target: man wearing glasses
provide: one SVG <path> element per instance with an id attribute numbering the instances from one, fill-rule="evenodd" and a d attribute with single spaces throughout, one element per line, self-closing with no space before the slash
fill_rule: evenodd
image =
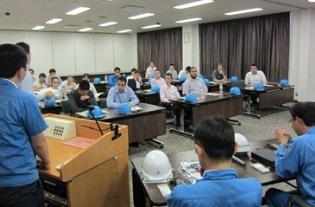
<path id="1" fill-rule="evenodd" d="M 277 129 L 274 134 L 281 144 L 276 153 L 275 166 L 275 170 L 278 176 L 288 179 L 296 178 L 298 190 L 298 194 L 300 194 L 303 200 L 311 206 L 315 206 L 315 152 L 315 102 L 301 102 L 291 106 L 290 112 L 292 119 L 288 122 L 291 122 L 291 126 L 298 136 L 293 138 L 289 133 L 282 129 Z M 265 198 L 266 203 L 270 206 L 276 206 L 278 207 L 287 206 L 291 195 L 289 192 L 285 192 L 272 188 L 267 191 Z"/>

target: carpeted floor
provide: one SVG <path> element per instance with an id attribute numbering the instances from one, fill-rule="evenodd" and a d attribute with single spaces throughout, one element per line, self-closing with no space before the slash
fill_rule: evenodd
<path id="1" fill-rule="evenodd" d="M 249 141 L 263 140 L 273 138 L 273 132 L 277 127 L 285 129 L 293 135 L 295 135 L 288 122 L 290 119 L 290 113 L 286 110 L 264 116 L 260 119 L 244 116 L 238 116 L 232 118 L 241 121 L 242 125 L 238 126 L 234 125 L 235 132 L 241 133 L 246 136 Z M 168 134 L 158 137 L 158 140 L 162 141 L 165 146 L 162 150 L 166 153 L 181 152 L 190 150 L 194 150 L 194 145 L 193 141 L 189 138 L 174 134 L 166 133 Z M 148 142 L 144 142 L 139 145 L 139 147 L 130 147 L 129 152 L 129 161 L 133 158 L 145 156 L 149 151 L 160 148 Z M 265 187 L 265 190 L 270 187 L 276 187 L 285 190 L 291 190 L 292 188 L 286 184 L 277 184 L 277 185 Z M 133 206 L 132 179 L 130 175 L 130 190 L 131 206 Z M 131 171 L 131 164 L 129 164 L 130 173 Z"/>

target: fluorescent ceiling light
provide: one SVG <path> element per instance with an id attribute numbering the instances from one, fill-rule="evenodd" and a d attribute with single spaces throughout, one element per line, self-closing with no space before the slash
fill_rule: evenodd
<path id="1" fill-rule="evenodd" d="M 313 3 L 315 2 L 315 0 L 308 0 L 308 2 Z"/>
<path id="2" fill-rule="evenodd" d="M 135 20 L 135 19 L 139 19 L 148 17 L 156 15 L 153 13 L 144 13 L 142 14 L 141 14 L 133 16 L 128 17 L 128 19 Z"/>
<path id="3" fill-rule="evenodd" d="M 81 32 L 84 32 L 93 30 L 93 28 L 83 28 L 77 31 Z"/>
<path id="4" fill-rule="evenodd" d="M 117 33 L 127 33 L 133 31 L 130 29 L 127 29 L 123 30 L 117 31 Z"/>
<path id="5" fill-rule="evenodd" d="M 188 18 L 190 19 L 185 19 L 176 21 L 175 23 L 186 23 L 190 22 L 199 21 L 203 19 L 201 18 Z"/>
<path id="6" fill-rule="evenodd" d="M 78 8 L 71 10 L 66 13 L 66 15 L 77 15 L 86 11 L 90 10 L 90 8 L 86 7 L 78 7 Z"/>
<path id="7" fill-rule="evenodd" d="M 36 26 L 31 29 L 33 30 L 41 30 L 45 28 L 45 26 Z"/>
<path id="8" fill-rule="evenodd" d="M 153 24 L 155 25 L 151 25 L 140 27 L 143 29 L 148 29 L 161 27 L 161 25 L 159 24 Z"/>
<path id="9" fill-rule="evenodd" d="M 46 20 L 46 24 L 55 24 L 63 20 L 64 19 L 58 18 L 54 18 L 52 19 L 51 19 L 47 21 Z"/>
<path id="10" fill-rule="evenodd" d="M 117 24 L 117 22 L 111 21 L 110 22 L 106 22 L 98 25 L 101 27 L 105 27 Z"/>
<path id="11" fill-rule="evenodd" d="M 237 15 L 242 14 L 256 12 L 264 10 L 261 8 L 254 8 L 252 9 L 241 10 L 230 12 L 224 13 L 224 15 Z"/>
<path id="12" fill-rule="evenodd" d="M 212 3 L 215 1 L 213 0 L 198 0 L 200 1 L 196 1 L 192 2 L 179 5 L 178 5 L 173 8 L 178 9 L 185 9 L 197 6 L 200 6 L 206 4 Z"/>

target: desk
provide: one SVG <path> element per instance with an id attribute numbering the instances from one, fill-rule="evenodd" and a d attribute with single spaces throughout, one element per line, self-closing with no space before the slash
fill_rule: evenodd
<path id="1" fill-rule="evenodd" d="M 55 114 L 60 114 L 62 110 L 62 107 L 60 102 L 56 103 L 55 106 L 47 107 L 45 106 L 43 102 L 40 102 L 39 105 L 41 112 L 44 114 L 50 113 Z"/>
<path id="2" fill-rule="evenodd" d="M 141 111 L 133 113 L 126 115 L 120 115 L 116 109 L 106 109 L 105 117 L 99 121 L 105 122 L 118 123 L 124 125 L 128 125 L 129 143 L 133 143 L 139 141 L 150 139 L 160 136 L 165 134 L 166 130 L 166 123 L 165 108 L 163 107 L 148 104 L 144 103 L 140 103 L 139 105 L 142 109 Z"/>
<path id="3" fill-rule="evenodd" d="M 159 93 L 151 93 L 151 91 L 149 90 L 138 90 L 136 91 L 135 92 L 135 93 L 139 99 L 140 102 L 145 103 L 151 104 L 154 105 L 159 105 L 160 101 L 160 97 Z"/>
<path id="4" fill-rule="evenodd" d="M 210 95 L 206 95 L 203 99 L 198 99 L 195 104 L 185 102 L 183 99 L 174 100 L 173 102 L 176 108 L 181 110 L 180 114 L 176 114 L 180 116 L 180 128 L 182 132 L 184 129 L 184 118 L 185 108 L 190 108 L 192 112 L 191 119 L 191 126 L 196 127 L 199 122 L 209 117 L 217 115 L 227 118 L 242 114 L 242 108 L 243 96 L 233 96 L 226 92 L 221 93 L 219 92 L 215 92 Z"/>
<path id="5" fill-rule="evenodd" d="M 283 104 L 294 101 L 294 88 L 293 86 L 283 87 L 279 87 L 276 85 L 274 85 L 270 87 L 264 87 L 264 90 L 261 91 L 257 91 L 247 87 L 241 88 L 242 92 L 248 96 L 247 99 L 247 112 L 244 114 L 252 115 L 260 119 L 260 115 L 253 112 L 253 108 L 251 106 L 251 98 L 252 96 L 260 98 L 259 99 L 258 108 L 259 110 L 264 109 L 281 106 Z"/>
<path id="6" fill-rule="evenodd" d="M 144 158 L 143 157 L 132 159 L 133 170 L 132 172 L 134 200 L 135 207 L 156 206 L 167 205 L 165 200 L 156 186 L 160 183 L 143 183 L 140 177 L 141 171 L 142 166 Z M 232 166 L 235 168 L 241 178 L 248 177 L 254 177 L 258 179 L 263 185 L 268 185 L 276 183 L 283 182 L 284 180 L 276 176 L 274 172 L 263 174 L 257 171 L 253 168 L 248 165 L 252 162 L 248 158 L 243 160 L 247 163 L 246 168 L 238 164 L 233 162 Z M 197 156 L 194 151 L 190 151 L 186 152 L 174 153 L 168 156 L 173 168 L 177 170 L 180 165 L 180 162 L 185 161 L 194 161 L 198 160 Z M 275 143 L 274 139 L 250 143 L 251 145 L 251 149 L 253 150 L 258 147 L 264 147 L 268 144 Z"/>

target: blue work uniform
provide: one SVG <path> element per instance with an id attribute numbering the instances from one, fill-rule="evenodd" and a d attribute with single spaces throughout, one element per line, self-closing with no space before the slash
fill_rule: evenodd
<path id="1" fill-rule="evenodd" d="M 253 178 L 249 178 L 239 179 L 238 175 L 234 169 L 225 169 L 223 170 L 216 170 L 206 171 L 202 179 L 198 180 L 195 184 L 191 185 L 179 185 L 175 187 L 170 195 L 166 198 L 169 207 L 224 207 L 233 207 L 237 206 L 244 207 L 255 207 L 261 206 L 262 187 L 258 180 Z"/>
<path id="2" fill-rule="evenodd" d="M 11 187 L 27 185 L 38 180 L 38 173 L 36 167 L 36 161 L 35 154 L 32 147 L 32 137 L 41 133 L 48 127 L 42 116 L 35 98 L 32 94 L 19 90 L 15 84 L 15 83 L 7 79 L 0 78 L 0 187 Z"/>

